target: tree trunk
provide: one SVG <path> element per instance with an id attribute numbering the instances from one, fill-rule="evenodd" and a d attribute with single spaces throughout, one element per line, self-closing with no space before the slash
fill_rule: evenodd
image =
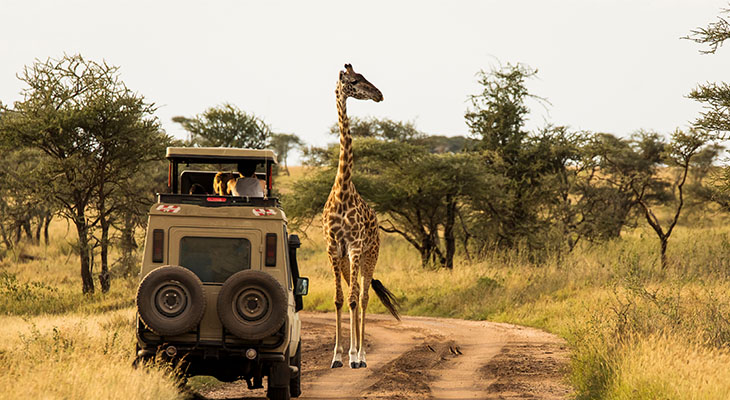
<path id="1" fill-rule="evenodd" d="M 77 214 L 74 222 L 76 226 L 78 235 L 79 252 L 81 268 L 82 288 L 82 292 L 86 294 L 94 292 L 94 281 L 91 272 L 91 266 L 89 250 L 89 245 L 88 228 L 85 216 L 85 207 L 77 205 Z"/>
<path id="2" fill-rule="evenodd" d="M 666 254 L 668 242 L 668 236 L 666 237 L 660 238 L 661 244 L 661 266 L 662 270 L 666 269 L 668 265 L 668 262 Z"/>
<path id="3" fill-rule="evenodd" d="M 41 233 L 44 219 L 42 215 L 39 215 L 38 218 L 38 224 L 37 224 L 35 233 L 34 238 L 35 244 L 40 244 Z"/>
<path id="4" fill-rule="evenodd" d="M 101 226 L 101 252 L 100 256 L 101 260 L 101 271 L 99 274 L 99 283 L 101 287 L 102 294 L 108 292 L 111 285 L 111 278 L 109 274 L 109 214 L 105 214 L 104 202 L 103 198 L 99 205 L 99 209 L 102 213 L 99 219 L 99 223 Z"/>
<path id="5" fill-rule="evenodd" d="M 9 250 L 13 248 L 13 244 L 9 237 L 8 236 L 4 226 L 0 221 L 0 233 L 2 237 L 2 239 L 7 249 Z"/>
<path id="6" fill-rule="evenodd" d="M 45 216 L 44 221 L 44 229 L 43 227 L 44 241 L 47 246 L 49 243 L 49 226 L 52 220 L 52 214 L 49 214 Z"/>
<path id="7" fill-rule="evenodd" d="M 131 213 L 126 213 L 124 219 L 124 224 L 121 233 L 121 239 L 120 244 L 122 255 L 121 264 L 123 276 L 127 276 L 131 274 L 135 264 L 134 251 L 137 247 L 137 245 L 134 236 L 135 225 Z"/>
<path id="8" fill-rule="evenodd" d="M 425 268 L 429 266 L 431 254 L 431 250 L 424 246 L 419 249 L 419 252 L 421 256 L 422 267 Z"/>
<path id="9" fill-rule="evenodd" d="M 423 268 L 427 268 L 428 266 L 432 264 L 431 258 L 434 256 L 434 244 L 430 235 L 426 235 L 422 237 L 421 244 L 418 249 L 421 256 L 422 266 Z"/>
<path id="10" fill-rule="evenodd" d="M 456 203 L 452 195 L 450 194 L 446 196 L 447 206 L 446 218 L 444 226 L 444 232 L 445 248 L 446 252 L 444 266 L 449 269 L 453 269 L 453 260 L 455 253 L 455 242 L 456 240 L 454 232 L 454 227 L 456 219 Z"/>
<path id="11" fill-rule="evenodd" d="M 22 222 L 16 220 L 14 224 L 14 243 L 17 244 L 19 243 L 21 238 L 22 228 L 21 229 Z"/>
<path id="12" fill-rule="evenodd" d="M 33 235 L 30 221 L 30 217 L 25 216 L 27 217 L 22 221 L 22 227 L 28 239 L 31 243 L 35 243 Z"/>
<path id="13" fill-rule="evenodd" d="M 433 257 L 433 261 L 434 265 L 439 265 L 440 267 L 444 267 L 446 263 L 446 259 L 438 246 L 434 246 L 433 253 L 432 251 Z"/>
<path id="14" fill-rule="evenodd" d="M 472 262 L 472 258 L 469 251 L 469 241 L 472 235 L 470 233 L 467 229 L 462 216 L 461 213 L 457 213 L 462 228 L 463 234 L 462 240 L 464 249 L 464 253 L 468 262 Z"/>
<path id="15" fill-rule="evenodd" d="M 108 292 L 110 288 L 110 275 L 108 269 L 108 258 L 109 236 L 109 222 L 106 217 L 102 217 L 100 222 L 101 226 L 101 249 L 100 253 L 101 263 L 101 271 L 99 275 L 99 279 L 102 291 L 104 293 Z"/>

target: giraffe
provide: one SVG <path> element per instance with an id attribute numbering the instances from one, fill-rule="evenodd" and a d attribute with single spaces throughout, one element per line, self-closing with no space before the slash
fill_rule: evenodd
<path id="1" fill-rule="evenodd" d="M 365 100 L 369 99 L 379 102 L 383 99 L 382 93 L 361 75 L 355 72 L 350 64 L 345 64 L 345 70 L 340 72 L 335 92 L 340 136 L 340 147 L 339 160 L 336 178 L 323 211 L 323 225 L 329 261 L 333 271 L 335 282 L 336 327 L 334 352 L 331 368 L 343 367 L 342 357 L 343 349 L 342 345 L 341 312 L 344 300 L 341 278 L 349 285 L 350 338 L 349 363 L 351 368 L 362 368 L 367 367 L 364 348 L 365 316 L 369 298 L 369 289 L 371 285 L 377 296 L 395 318 L 399 319 L 397 308 L 398 304 L 393 294 L 373 277 L 379 251 L 379 226 L 375 213 L 364 201 L 358 193 L 352 181 L 353 162 L 352 141 L 346 109 L 346 102 L 349 97 Z"/>

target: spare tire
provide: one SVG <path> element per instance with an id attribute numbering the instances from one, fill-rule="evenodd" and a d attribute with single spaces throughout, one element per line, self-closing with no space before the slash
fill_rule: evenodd
<path id="1" fill-rule="evenodd" d="M 183 267 L 167 265 L 154 270 L 144 277 L 138 288 L 136 300 L 137 309 L 141 319 L 147 327 L 155 333 L 162 336 L 173 336 L 188 332 L 198 324 L 202 318 L 206 307 L 206 300 L 202 282 L 193 272 Z"/>
<path id="2" fill-rule="evenodd" d="M 255 270 L 245 270 L 236 273 L 225 281 L 218 296 L 217 307 L 219 318 L 226 329 L 239 338 L 249 340 L 259 340 L 276 333 L 286 320 L 288 303 L 286 293 L 280 283 L 270 275 L 264 272 Z"/>

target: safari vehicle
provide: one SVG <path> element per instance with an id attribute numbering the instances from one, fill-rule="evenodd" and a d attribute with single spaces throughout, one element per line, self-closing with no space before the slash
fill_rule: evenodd
<path id="1" fill-rule="evenodd" d="M 267 396 L 271 399 L 287 399 L 300 396 L 301 364 L 301 325 L 298 313 L 302 308 L 302 296 L 307 294 L 308 279 L 299 276 L 295 253 L 300 243 L 297 235 L 287 235 L 287 220 L 278 200 L 272 197 L 272 168 L 276 161 L 274 151 L 226 148 L 191 148 L 169 147 L 166 155 L 169 162 L 169 193 L 157 195 L 157 201 L 150 210 L 137 298 L 137 363 L 157 357 L 179 365 L 184 376 L 211 375 L 222 381 L 245 379 L 249 388 L 263 388 L 263 377 L 267 377 Z M 221 167 L 254 162 L 258 167 L 256 175 L 264 186 L 264 197 L 243 197 L 212 194 L 215 171 L 190 169 L 191 165 Z M 187 194 L 194 184 L 202 185 L 209 194 Z"/>

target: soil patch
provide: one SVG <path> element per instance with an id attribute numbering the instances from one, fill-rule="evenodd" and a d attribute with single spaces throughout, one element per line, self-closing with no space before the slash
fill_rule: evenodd
<path id="1" fill-rule="evenodd" d="M 512 342 L 504 346 L 500 353 L 479 370 L 484 379 L 492 381 L 487 390 L 491 398 L 500 399 L 567 399 L 573 392 L 564 380 L 569 368 L 568 350 L 564 344 L 551 342 L 546 343 Z"/>
<path id="2" fill-rule="evenodd" d="M 374 384 L 367 388 L 361 399 L 387 398 L 392 399 L 422 399 L 431 397 L 431 391 L 429 383 L 435 378 L 431 371 L 439 366 L 441 362 L 457 355 L 454 350 L 454 342 L 446 340 L 441 336 L 433 335 L 425 338 L 423 342 L 381 368 L 379 373 L 382 377 Z"/>

